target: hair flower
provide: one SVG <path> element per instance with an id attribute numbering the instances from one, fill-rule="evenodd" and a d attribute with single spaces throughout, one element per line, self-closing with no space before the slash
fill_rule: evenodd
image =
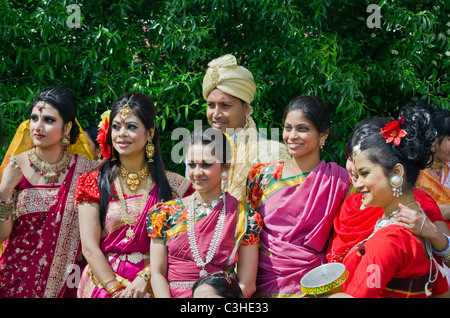
<path id="1" fill-rule="evenodd" d="M 407 133 L 406 131 L 400 128 L 400 124 L 399 121 L 392 121 L 391 123 L 385 124 L 385 125 L 384 129 L 381 129 L 381 134 L 385 139 L 386 137 L 386 143 L 388 143 L 393 142 L 395 146 L 399 146 L 401 140 Z"/>
<path id="2" fill-rule="evenodd" d="M 99 144 L 103 158 L 108 160 L 111 156 L 111 146 L 107 144 L 107 137 L 109 126 L 109 119 L 110 111 L 108 110 L 101 115 L 101 119 L 102 119 L 99 125 L 99 131 L 96 140 Z"/>

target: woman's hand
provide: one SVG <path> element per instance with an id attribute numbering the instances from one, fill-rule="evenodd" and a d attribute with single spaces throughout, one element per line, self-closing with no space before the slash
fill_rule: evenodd
<path id="1" fill-rule="evenodd" d="M 10 161 L 3 171 L 2 177 L 0 185 L 0 199 L 5 200 L 10 200 L 13 193 L 15 187 L 19 183 L 23 176 L 23 172 L 18 164 L 17 159 L 11 156 Z"/>
<path id="2" fill-rule="evenodd" d="M 149 286 L 148 282 L 143 279 L 142 277 L 138 276 L 126 287 L 126 289 L 121 293 L 120 298 L 144 298 L 149 297 Z"/>
<path id="3" fill-rule="evenodd" d="M 430 220 L 423 214 L 404 205 L 400 204 L 399 203 L 400 211 L 395 217 L 398 223 L 403 226 L 415 235 L 421 237 L 426 237 L 431 227 L 434 226 Z"/>
<path id="4" fill-rule="evenodd" d="M 399 203 L 400 211 L 395 217 L 398 223 L 403 226 L 417 236 L 429 239 L 434 249 L 440 251 L 445 249 L 448 242 L 446 237 L 440 229 L 423 214 L 417 211 L 411 209 L 404 205 L 400 204 Z"/>

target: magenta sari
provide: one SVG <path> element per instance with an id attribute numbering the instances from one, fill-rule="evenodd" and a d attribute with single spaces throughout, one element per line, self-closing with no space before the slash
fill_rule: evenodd
<path id="1" fill-rule="evenodd" d="M 93 161 L 78 155 L 74 155 L 74 162 L 68 172 L 62 185 L 50 186 L 33 186 L 24 176 L 15 189 L 18 191 L 15 213 L 15 219 L 11 235 L 6 241 L 0 260 L 0 297 L 31 298 L 50 298 L 75 296 L 74 287 L 70 294 L 66 279 L 73 265 L 77 263 L 77 259 L 80 253 L 80 243 L 77 207 L 75 199 L 75 193 L 78 177 L 92 169 Z"/>
<path id="2" fill-rule="evenodd" d="M 259 265 L 256 285 L 257 289 L 255 296 L 262 297 L 298 297 L 302 295 L 300 281 L 304 274 L 316 267 L 327 262 L 325 248 L 331 232 L 334 217 L 346 195 L 349 187 L 349 181 L 347 171 L 334 163 L 326 163 L 322 161 L 315 169 L 308 174 L 289 178 L 281 179 L 282 163 L 275 163 L 257 167 L 262 173 L 251 172 L 249 177 L 249 184 L 259 187 L 258 191 L 249 189 L 254 193 L 261 193 L 257 203 L 257 209 L 264 221 L 263 229 L 260 235 L 260 242 Z M 250 180 L 252 175 L 258 175 L 257 180 Z M 265 174 L 264 169 L 270 173 Z"/>
<path id="3" fill-rule="evenodd" d="M 126 199 L 129 210 L 136 214 L 140 214 L 136 224 L 132 227 L 135 233 L 134 237 L 128 238 L 126 233 L 129 228 L 120 218 L 121 209 L 119 203 L 112 200 L 109 204 L 105 224 L 105 235 L 100 244 L 100 248 L 107 258 L 114 272 L 121 277 L 131 282 L 136 278 L 137 273 L 149 264 L 149 252 L 150 240 L 146 231 L 146 215 L 138 210 L 141 202 L 141 196 L 134 196 Z M 78 298 L 109 298 L 105 289 L 96 285 L 92 279 L 92 273 L 88 264 L 84 269 L 78 290 Z M 149 198 L 144 209 L 156 204 L 158 191 L 156 184 L 151 191 Z"/>
<path id="4" fill-rule="evenodd" d="M 149 193 L 149 197 L 145 205 L 142 205 L 142 195 L 126 197 L 128 212 L 138 218 L 135 226 L 130 226 L 124 223 L 121 218 L 121 208 L 119 202 L 113 201 L 109 201 L 108 210 L 105 221 L 105 226 L 100 244 L 100 248 L 108 260 L 112 269 L 117 276 L 117 280 L 122 280 L 123 284 L 127 285 L 134 280 L 139 272 L 149 265 L 149 257 L 150 239 L 148 235 L 146 226 L 147 214 L 148 209 L 158 202 L 158 188 L 155 184 Z M 79 298 L 109 298 L 109 296 L 104 288 L 98 283 L 93 275 L 89 265 L 87 265 L 82 274 L 77 294 Z M 173 191 L 178 196 L 184 196 L 191 188 L 191 183 L 179 175 L 172 173 L 168 173 L 168 181 Z M 136 234 L 132 237 L 127 237 L 127 230 L 131 228 Z"/>

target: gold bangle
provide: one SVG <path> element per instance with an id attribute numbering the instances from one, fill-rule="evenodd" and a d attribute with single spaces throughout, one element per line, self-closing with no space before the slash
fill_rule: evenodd
<path id="1" fill-rule="evenodd" d="M 6 203 L 0 202 L 0 221 L 4 221 L 8 219 L 11 215 L 13 213 L 14 207 L 13 203 Z"/>
<path id="2" fill-rule="evenodd" d="M 115 280 L 115 276 L 112 277 L 104 282 L 101 282 L 100 284 L 105 287 L 107 284 Z"/>
<path id="3" fill-rule="evenodd" d="M 121 284 L 119 283 L 114 286 L 114 287 L 109 290 L 107 290 L 108 295 L 112 297 L 113 298 L 115 298 L 116 294 L 122 290 L 126 288 Z"/>

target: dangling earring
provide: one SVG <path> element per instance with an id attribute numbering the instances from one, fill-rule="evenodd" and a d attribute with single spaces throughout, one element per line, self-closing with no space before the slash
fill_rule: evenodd
<path id="1" fill-rule="evenodd" d="M 323 148 L 325 144 L 325 139 L 321 139 L 323 140 L 320 140 L 319 145 L 321 151 L 323 151 Z"/>
<path id="2" fill-rule="evenodd" d="M 64 151 L 67 151 L 67 147 L 71 146 L 70 145 L 70 139 L 68 138 L 71 138 L 67 135 L 65 136 L 64 137 L 61 142 L 61 145 L 64 149 Z"/>
<path id="3" fill-rule="evenodd" d="M 398 196 L 402 195 L 402 188 L 403 180 L 402 176 L 398 174 L 395 174 L 391 176 L 389 181 L 391 186 L 392 186 L 393 195 L 396 197 L 400 197 Z"/>
<path id="4" fill-rule="evenodd" d="M 223 171 L 221 175 L 222 179 L 222 190 L 225 191 L 227 190 L 228 184 L 228 173 L 227 171 Z"/>
<path id="5" fill-rule="evenodd" d="M 146 146 L 146 154 L 149 163 L 154 162 L 153 157 L 155 150 L 155 148 L 151 140 L 149 140 Z"/>

